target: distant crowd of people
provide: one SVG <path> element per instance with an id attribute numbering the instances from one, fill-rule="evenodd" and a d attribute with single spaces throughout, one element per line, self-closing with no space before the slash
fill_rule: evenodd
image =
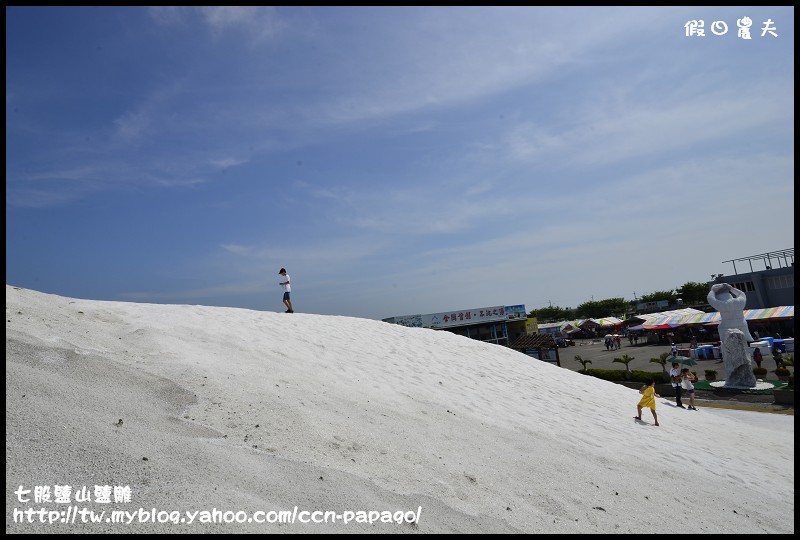
<path id="1" fill-rule="evenodd" d="M 618 335 L 609 335 L 605 337 L 604 342 L 606 350 L 616 350 L 621 348 L 621 337 Z"/>

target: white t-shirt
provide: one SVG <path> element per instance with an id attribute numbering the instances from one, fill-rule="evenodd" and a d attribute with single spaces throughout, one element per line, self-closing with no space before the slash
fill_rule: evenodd
<path id="1" fill-rule="evenodd" d="M 672 386 L 675 387 L 679 386 L 682 383 L 678 383 L 674 381 L 674 377 L 680 377 L 680 369 L 678 368 L 671 368 L 669 374 L 672 382 Z"/>
<path id="2" fill-rule="evenodd" d="M 693 384 L 690 378 L 688 377 L 683 377 L 681 383 L 683 389 L 688 390 L 693 390 L 694 388 Z"/>
<path id="3" fill-rule="evenodd" d="M 288 273 L 282 276 L 282 281 L 279 282 L 282 286 L 285 292 L 291 292 L 290 278 L 288 274 Z"/>

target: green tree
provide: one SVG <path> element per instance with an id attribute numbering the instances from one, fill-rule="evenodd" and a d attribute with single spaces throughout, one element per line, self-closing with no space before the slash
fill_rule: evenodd
<path id="1" fill-rule="evenodd" d="M 579 355 L 575 355 L 575 360 L 582 364 L 583 369 L 582 372 L 586 372 L 587 368 L 587 364 L 591 364 L 593 362 L 590 360 L 585 360 Z"/>
<path id="2" fill-rule="evenodd" d="M 649 362 L 659 364 L 662 368 L 662 378 L 665 382 L 669 381 L 669 375 L 667 372 L 666 367 L 668 360 L 671 356 L 671 352 L 665 352 L 660 354 L 659 358 L 651 358 Z"/>
<path id="3" fill-rule="evenodd" d="M 544 323 L 551 322 L 557 322 L 574 319 L 574 311 L 569 308 L 563 308 L 556 306 L 550 306 L 532 310 L 531 310 L 528 317 L 536 318 L 540 322 Z"/>
<path id="4" fill-rule="evenodd" d="M 670 304 L 674 304 L 678 297 L 675 291 L 669 290 L 671 291 L 657 291 L 652 293 L 644 294 L 640 297 L 642 302 L 656 302 L 662 300 L 667 300 Z"/>
<path id="5" fill-rule="evenodd" d="M 613 317 L 626 318 L 628 314 L 636 311 L 636 304 L 643 302 L 651 302 L 666 301 L 671 305 L 675 305 L 680 297 L 685 305 L 692 305 L 705 304 L 709 288 L 708 283 L 696 282 L 688 282 L 673 290 L 659 291 L 643 294 L 640 298 L 630 301 L 620 298 L 613 298 L 602 300 L 593 300 L 582 303 L 575 309 L 556 306 L 549 306 L 529 311 L 529 317 L 534 317 L 543 323 L 580 319 Z"/>
<path id="6" fill-rule="evenodd" d="M 626 380 L 630 380 L 632 373 L 629 366 L 630 362 L 636 358 L 625 353 L 621 358 L 614 358 L 613 361 L 615 363 L 624 363 L 626 370 L 624 376 Z"/>
<path id="7" fill-rule="evenodd" d="M 677 294 L 683 301 L 685 305 L 707 304 L 707 298 L 710 288 L 706 283 L 691 282 L 687 282 L 676 290 Z"/>
<path id="8" fill-rule="evenodd" d="M 630 311 L 630 304 L 622 298 L 613 298 L 604 300 L 585 302 L 577 307 L 575 311 L 578 318 L 601 318 L 613 316 L 622 317 L 626 313 Z"/>

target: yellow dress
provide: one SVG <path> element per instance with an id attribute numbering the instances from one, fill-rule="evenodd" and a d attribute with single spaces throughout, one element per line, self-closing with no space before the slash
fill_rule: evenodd
<path id="1" fill-rule="evenodd" d="M 643 396 L 637 406 L 640 406 L 644 408 L 656 409 L 656 404 L 654 396 L 655 394 L 655 390 L 653 386 L 649 386 L 643 391 Z"/>

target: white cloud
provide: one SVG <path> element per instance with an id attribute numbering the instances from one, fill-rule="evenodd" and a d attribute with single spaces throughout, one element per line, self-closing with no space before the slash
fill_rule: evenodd
<path id="1" fill-rule="evenodd" d="M 210 160 L 210 162 L 213 166 L 225 169 L 233 167 L 247 163 L 248 159 L 226 158 L 222 158 L 224 159 Z"/>
<path id="2" fill-rule="evenodd" d="M 164 26 L 187 25 L 192 23 L 198 17 L 214 37 L 245 35 L 255 44 L 268 40 L 276 36 L 285 25 L 278 17 L 276 9 L 270 6 L 214 6 L 180 7 L 153 6 L 148 11 L 153 20 Z"/>

